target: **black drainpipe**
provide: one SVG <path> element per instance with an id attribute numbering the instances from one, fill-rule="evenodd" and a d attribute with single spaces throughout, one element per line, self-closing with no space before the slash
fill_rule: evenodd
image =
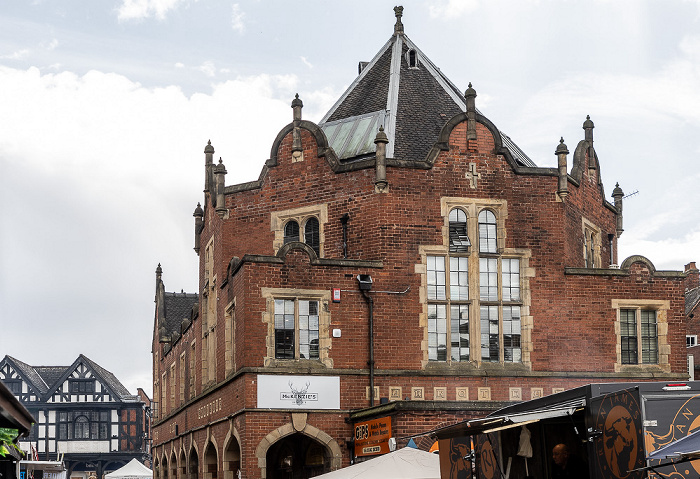
<path id="1" fill-rule="evenodd" d="M 369 306 L 369 359 L 368 363 L 369 369 L 370 391 L 369 395 L 370 397 L 370 407 L 374 407 L 374 358 L 373 335 L 373 300 L 369 293 L 372 286 L 372 280 L 370 275 L 358 275 L 359 287 Z"/>
<path id="2" fill-rule="evenodd" d="M 347 260 L 347 225 L 349 218 L 349 214 L 345 213 L 340 219 L 342 225 L 343 233 L 343 258 Z"/>

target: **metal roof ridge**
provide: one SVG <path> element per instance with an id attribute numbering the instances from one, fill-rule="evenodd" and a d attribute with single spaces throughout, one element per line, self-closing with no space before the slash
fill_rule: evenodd
<path id="1" fill-rule="evenodd" d="M 376 64 L 381 57 L 396 38 L 392 35 L 392 36 L 365 67 L 330 109 L 322 118 L 318 123 L 319 125 L 327 121 L 353 90 L 357 85 L 368 73 Z"/>
<path id="2" fill-rule="evenodd" d="M 396 35 L 396 40 L 392 48 L 389 77 L 389 86 L 387 96 L 387 107 L 388 117 L 384 129 L 389 141 L 386 147 L 386 158 L 393 158 L 396 135 L 395 134 L 396 128 L 401 66 L 401 57 L 403 45 L 403 35 Z"/>

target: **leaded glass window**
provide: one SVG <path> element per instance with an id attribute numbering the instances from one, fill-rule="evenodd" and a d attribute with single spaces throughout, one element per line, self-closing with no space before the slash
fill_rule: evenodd
<path id="1" fill-rule="evenodd" d="M 274 321 L 275 325 L 275 358 L 280 359 L 319 359 L 319 302 L 310 300 L 280 299 L 275 299 Z"/>
<path id="2" fill-rule="evenodd" d="M 299 226 L 298 222 L 294 220 L 290 220 L 285 224 L 284 229 L 284 241 L 283 239 L 284 244 L 294 241 L 300 241 Z"/>
<path id="3" fill-rule="evenodd" d="M 306 222 L 304 226 L 304 242 L 308 245 L 315 251 L 318 256 L 319 253 L 320 244 L 319 233 L 319 221 L 314 217 L 310 217 Z"/>

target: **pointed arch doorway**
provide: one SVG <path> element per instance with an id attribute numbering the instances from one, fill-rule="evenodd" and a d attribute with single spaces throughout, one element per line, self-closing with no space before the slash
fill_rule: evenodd
<path id="1" fill-rule="evenodd" d="M 266 456 L 267 472 L 266 479 L 305 479 L 323 474 L 331 471 L 331 452 L 325 445 L 311 437 L 300 433 L 296 433 L 285 437 L 270 446 Z"/>

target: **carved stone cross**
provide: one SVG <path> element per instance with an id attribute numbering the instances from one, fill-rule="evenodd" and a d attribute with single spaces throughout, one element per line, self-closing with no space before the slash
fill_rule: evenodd
<path id="1" fill-rule="evenodd" d="M 477 180 L 481 178 L 481 174 L 476 171 L 476 163 L 470 161 L 468 170 L 464 176 L 470 181 L 470 186 L 473 190 L 477 188 Z"/>

